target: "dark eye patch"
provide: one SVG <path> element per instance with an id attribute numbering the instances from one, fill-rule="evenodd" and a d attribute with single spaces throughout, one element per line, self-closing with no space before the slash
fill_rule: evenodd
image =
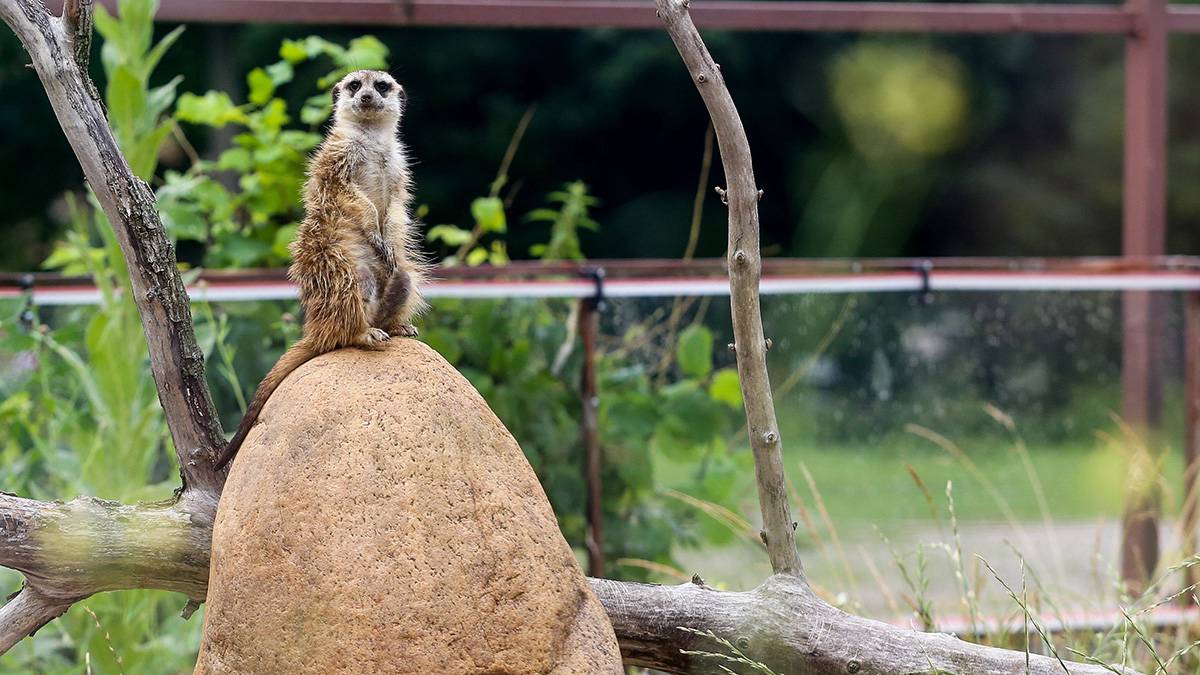
<path id="1" fill-rule="evenodd" d="M 362 84 L 360 80 L 351 80 L 347 85 L 347 87 L 351 93 L 357 92 L 361 88 Z"/>
<path id="2" fill-rule="evenodd" d="M 391 89 L 391 84 L 385 81 L 378 81 L 374 83 L 374 87 L 378 93 L 382 96 L 386 96 Z"/>

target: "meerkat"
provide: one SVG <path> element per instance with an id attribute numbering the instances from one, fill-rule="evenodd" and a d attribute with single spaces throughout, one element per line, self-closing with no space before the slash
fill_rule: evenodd
<path id="1" fill-rule="evenodd" d="M 332 90 L 334 124 L 310 162 L 304 193 L 305 216 L 290 247 L 293 260 L 288 277 L 297 284 L 304 315 L 303 336 L 278 361 L 260 384 L 236 432 L 216 461 L 218 470 L 234 457 L 270 395 L 292 371 L 315 356 L 344 347 L 379 349 L 393 336 L 417 336 L 412 318 L 426 307 L 420 291 L 427 269 L 419 251 L 410 212 L 411 182 L 405 150 L 397 132 L 405 101 L 405 91 L 387 72 L 358 70 L 345 76 Z"/>

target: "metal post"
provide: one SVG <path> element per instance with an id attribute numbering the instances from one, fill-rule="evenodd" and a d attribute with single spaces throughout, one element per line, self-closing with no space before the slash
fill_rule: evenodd
<path id="1" fill-rule="evenodd" d="M 1183 490 L 1184 499 L 1181 528 L 1183 553 L 1190 557 L 1198 552 L 1197 539 L 1197 493 L 1200 474 L 1200 292 L 1192 291 L 1184 294 L 1185 421 L 1185 466 Z M 1186 587 L 1197 583 L 1198 576 L 1194 567 L 1189 567 L 1186 576 Z M 1179 599 L 1190 606 L 1194 601 L 1194 592 L 1185 595 Z"/>
<path id="2" fill-rule="evenodd" d="M 583 349 L 583 359 L 581 371 L 582 434 L 585 451 L 584 469 L 587 503 L 587 528 L 585 543 L 588 555 L 588 569 L 591 576 L 599 578 L 605 575 L 603 535 L 602 449 L 600 445 L 598 425 L 598 400 L 595 357 L 599 315 L 603 300 L 603 270 L 594 270 L 589 273 L 597 285 L 595 297 L 581 299 L 578 316 L 578 332 L 581 337 Z"/>
<path id="3" fill-rule="evenodd" d="M 1162 254 L 1165 248 L 1165 195 L 1166 181 L 1168 8 L 1166 0 L 1128 0 L 1126 10 L 1135 17 L 1135 29 L 1126 38 L 1124 191 L 1123 254 L 1127 256 L 1150 256 Z M 1162 372 L 1157 358 L 1163 325 L 1162 314 L 1149 291 L 1131 291 L 1124 293 L 1124 332 L 1122 377 L 1124 418 L 1140 436 L 1156 428 L 1160 415 Z M 1138 593 L 1158 563 L 1158 497 L 1155 486 L 1147 485 L 1130 491 L 1124 518 L 1121 558 L 1121 575 L 1133 593 Z"/>

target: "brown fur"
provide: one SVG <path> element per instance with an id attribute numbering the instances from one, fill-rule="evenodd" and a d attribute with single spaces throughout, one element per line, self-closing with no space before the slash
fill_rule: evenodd
<path id="1" fill-rule="evenodd" d="M 297 283 L 304 314 L 304 336 L 283 355 L 260 384 L 235 435 L 216 460 L 219 469 L 234 457 L 270 395 L 290 372 L 317 355 L 345 347 L 380 349 L 391 336 L 416 336 L 411 319 L 426 307 L 420 291 L 427 270 L 418 249 L 410 213 L 411 180 L 404 148 L 396 133 L 404 100 L 403 90 L 386 72 L 357 71 L 344 77 L 333 90 L 334 125 L 311 161 L 304 193 L 305 217 L 290 248 L 293 260 L 288 276 Z"/>

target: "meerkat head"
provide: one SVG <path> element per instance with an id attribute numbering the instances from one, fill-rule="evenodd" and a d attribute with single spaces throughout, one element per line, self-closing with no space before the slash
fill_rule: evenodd
<path id="1" fill-rule="evenodd" d="M 354 122 L 369 124 L 373 126 L 395 126 L 401 117 L 406 96 L 403 88 L 390 74 L 380 71 L 360 70 L 349 73 L 336 84 L 332 90 L 333 107 L 335 123 Z"/>

